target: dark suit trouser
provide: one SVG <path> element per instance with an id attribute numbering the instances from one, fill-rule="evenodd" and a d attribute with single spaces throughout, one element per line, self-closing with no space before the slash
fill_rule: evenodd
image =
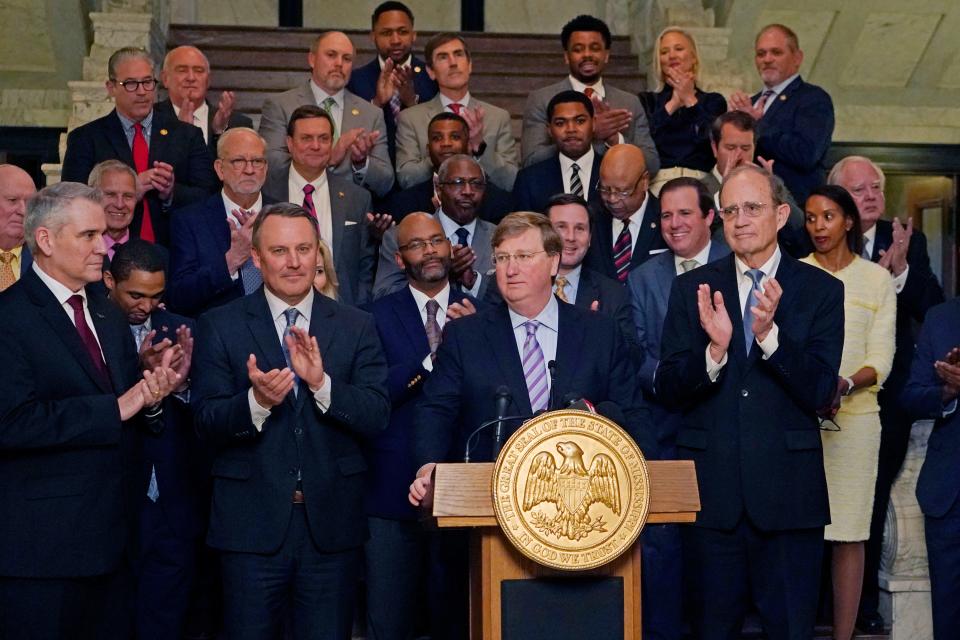
<path id="1" fill-rule="evenodd" d="M 728 531 L 692 526 L 683 528 L 682 536 L 686 579 L 690 589 L 690 615 L 694 638 L 709 640 L 739 640 L 743 623 L 751 601 L 756 607 L 769 640 L 810 640 L 814 634 L 821 561 L 823 550 L 823 527 L 773 532 L 761 532 L 744 515 L 735 529 Z"/>
<path id="2" fill-rule="evenodd" d="M 870 529 L 870 536 L 865 546 L 865 556 L 864 579 L 860 607 L 861 615 L 869 617 L 877 616 L 879 607 L 879 575 L 884 530 L 892 486 L 902 466 L 908 448 L 912 420 L 900 408 L 893 395 L 881 391 L 879 398 L 880 402 L 881 438 L 878 467 Z"/>
<path id="3" fill-rule="evenodd" d="M 944 640 L 957 638 L 960 633 L 960 498 L 944 516 L 939 518 L 925 517 L 925 532 L 931 588 L 931 594 L 934 634 L 935 640 Z"/>
<path id="4" fill-rule="evenodd" d="M 136 621 L 138 640 L 150 640 L 179 639 L 182 635 L 195 573 L 196 540 L 180 538 L 170 526 L 160 504 L 152 501 L 144 496 L 140 516 L 140 540 L 141 544 L 137 594 Z"/>
<path id="5" fill-rule="evenodd" d="M 360 560 L 360 548 L 328 553 L 318 550 L 313 542 L 304 505 L 294 505 L 285 540 L 277 552 L 270 554 L 241 553 L 222 551 L 221 556 L 224 592 L 224 637 L 234 640 L 274 640 L 279 637 L 285 620 L 291 619 L 294 640 L 349 640 L 351 631 L 353 611 Z"/>
<path id="6" fill-rule="evenodd" d="M 668 525 L 647 525 L 641 535 L 642 571 L 642 615 L 643 637 L 648 640 L 681 640 L 683 619 L 682 606 L 682 576 L 683 566 L 680 527 L 669 523 Z"/>
<path id="7" fill-rule="evenodd" d="M 365 545 L 365 573 L 367 604 L 367 640 L 407 640 L 414 637 L 417 614 L 424 606 L 430 606 L 425 594 L 423 581 L 427 540 L 425 532 L 419 522 L 412 520 L 395 520 L 369 516 L 368 521 L 369 537 Z"/>

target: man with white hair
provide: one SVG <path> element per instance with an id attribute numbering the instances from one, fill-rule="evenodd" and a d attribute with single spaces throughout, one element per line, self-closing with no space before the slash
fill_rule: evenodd
<path id="1" fill-rule="evenodd" d="M 0 164 L 0 291 L 4 290 L 16 282 L 29 268 L 32 261 L 29 250 L 24 243 L 24 220 L 27 202 L 35 194 L 36 190 L 33 180 L 23 169 L 11 164 Z"/>

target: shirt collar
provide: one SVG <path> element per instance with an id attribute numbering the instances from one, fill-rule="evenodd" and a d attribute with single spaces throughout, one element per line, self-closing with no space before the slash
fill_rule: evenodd
<path id="1" fill-rule="evenodd" d="M 303 187 L 308 183 L 306 179 L 299 174 L 291 162 L 289 176 L 290 183 L 294 185 L 298 191 L 302 191 Z M 317 179 L 309 183 L 315 187 L 315 191 L 320 190 L 327 182 L 327 175 L 325 170 Z"/>
<path id="2" fill-rule="evenodd" d="M 328 97 L 332 97 L 338 107 L 342 110 L 344 102 L 344 90 L 342 89 L 334 94 L 329 94 L 323 89 L 311 78 L 310 83 L 311 90 L 317 105 L 321 105 Z"/>
<path id="3" fill-rule="evenodd" d="M 412 63 L 412 52 L 406 58 L 399 66 L 401 68 L 409 68 Z M 385 65 L 386 61 L 383 57 L 378 55 L 378 60 L 381 71 Z"/>
<path id="4" fill-rule="evenodd" d="M 550 295 L 544 308 L 532 320 L 538 321 L 540 325 L 550 329 L 555 332 L 558 332 L 559 318 L 559 303 L 554 295 Z M 508 306 L 508 310 L 512 326 L 515 330 L 530 319 L 525 317 L 516 312 Z"/>
<path id="5" fill-rule="evenodd" d="M 463 227 L 470 233 L 469 237 L 472 243 L 475 232 L 477 219 L 475 217 L 469 224 L 461 225 L 444 213 L 442 207 L 438 209 L 437 216 L 440 222 L 446 237 L 449 238 L 455 236 L 455 231 L 459 228 Z"/>
<path id="6" fill-rule="evenodd" d="M 869 243 L 871 248 L 875 242 L 877 230 L 877 226 L 875 223 L 870 229 L 863 232 L 863 235 Z"/>
<path id="7" fill-rule="evenodd" d="M 582 264 L 578 265 L 569 272 L 563 276 L 566 280 L 567 284 L 574 288 L 578 288 L 579 282 L 581 276 L 582 270 Z"/>
<path id="8" fill-rule="evenodd" d="M 208 118 L 209 110 L 209 105 L 204 100 L 199 107 L 194 110 L 194 117 L 201 122 L 205 122 Z M 175 114 L 179 118 L 181 107 L 171 101 Z"/>
<path id="9" fill-rule="evenodd" d="M 562 174 L 565 175 L 569 172 L 573 163 L 576 162 L 581 172 L 591 169 L 594 159 L 594 150 L 591 144 L 587 152 L 582 156 L 575 160 L 568 157 L 562 153 L 558 153 L 558 156 L 561 167 Z"/>
<path id="10" fill-rule="evenodd" d="M 723 176 L 719 171 L 717 165 L 715 165 L 711 171 L 712 175 L 717 179 L 718 184 L 722 185 L 723 181 Z"/>
<path id="11" fill-rule="evenodd" d="M 233 211 L 239 209 L 245 209 L 230 199 L 224 190 L 222 189 L 221 194 L 224 204 L 225 210 L 227 214 L 227 219 L 238 222 L 236 217 L 234 216 Z M 254 205 L 246 210 L 258 214 L 263 205 L 262 194 L 258 194 L 258 198 Z"/>
<path id="12" fill-rule="evenodd" d="M 592 85 L 587 85 L 581 82 L 573 76 L 569 74 L 568 78 L 573 89 L 579 92 L 583 93 L 585 88 L 589 86 L 601 100 L 605 99 L 605 93 L 602 78 L 598 79 L 597 82 Z"/>
<path id="13" fill-rule="evenodd" d="M 778 244 L 773 254 L 760 268 L 763 273 L 764 280 L 775 277 L 782 255 Z M 745 276 L 746 271 L 750 268 L 735 255 L 735 264 L 738 277 L 738 283 L 742 281 Z"/>
<path id="14" fill-rule="evenodd" d="M 136 332 L 141 326 L 144 330 L 144 334 L 149 333 L 150 330 L 152 330 L 152 322 L 151 317 L 152 316 L 148 315 L 145 321 L 141 324 L 133 324 L 129 325 L 132 331 L 136 336 Z"/>
<path id="15" fill-rule="evenodd" d="M 8 250 L 0 249 L 0 252 L 6 253 L 10 253 L 14 255 L 16 260 L 20 261 L 22 257 L 23 244 L 21 244 Z"/>
<path id="16" fill-rule="evenodd" d="M 276 322 L 290 306 L 272 293 L 267 287 L 263 288 L 272 319 Z M 311 287 L 306 296 L 297 304 L 293 306 L 304 318 L 307 325 L 309 326 L 311 313 L 314 300 L 314 288 Z"/>
<path id="17" fill-rule="evenodd" d="M 800 75 L 799 72 L 792 75 L 780 83 L 772 87 L 768 88 L 773 91 L 775 96 L 779 96 L 785 89 L 790 84 Z M 768 89 L 765 85 L 761 90 L 761 94 Z"/>
<path id="18" fill-rule="evenodd" d="M 641 206 L 629 217 L 626 223 L 638 227 L 641 223 L 644 217 L 647 206 L 650 200 L 650 193 L 648 191 Z"/>
<path id="19" fill-rule="evenodd" d="M 433 298 L 431 298 L 424 293 L 413 287 L 408 285 L 419 311 L 425 309 L 427 302 L 432 299 L 437 302 L 439 306 L 438 315 L 442 314 L 445 315 L 449 304 L 450 286 L 448 282 Z"/>
<path id="20" fill-rule="evenodd" d="M 135 121 L 128 118 L 117 111 L 117 115 L 125 131 L 133 132 Z M 151 132 L 153 112 L 152 108 L 149 114 L 140 121 L 145 135 Z"/>
<path id="21" fill-rule="evenodd" d="M 440 100 L 442 105 L 444 109 L 448 108 L 450 104 L 454 103 L 458 103 L 464 106 L 464 107 L 468 107 L 471 101 L 471 96 L 468 90 L 467 93 L 459 100 L 454 100 L 449 98 L 441 92 L 439 94 Z"/>
<path id="22" fill-rule="evenodd" d="M 65 304 L 70 297 L 74 295 L 80 295 L 84 300 L 86 306 L 86 295 L 85 288 L 81 287 L 78 291 L 72 291 L 66 286 L 45 272 L 35 260 L 32 266 L 34 271 L 37 275 L 53 294 L 61 306 Z"/>
<path id="23" fill-rule="evenodd" d="M 128 227 L 119 239 L 115 240 L 112 237 L 105 233 L 102 235 L 105 247 L 109 253 L 115 246 L 125 243 L 130 240 L 130 232 Z"/>
<path id="24" fill-rule="evenodd" d="M 709 261 L 709 256 L 712 243 L 709 239 L 708 241 L 703 249 L 691 258 L 697 262 L 698 267 L 707 264 Z M 674 258 L 675 266 L 678 271 L 682 271 L 681 267 L 681 263 L 689 258 L 684 258 L 678 255 L 674 254 Z"/>

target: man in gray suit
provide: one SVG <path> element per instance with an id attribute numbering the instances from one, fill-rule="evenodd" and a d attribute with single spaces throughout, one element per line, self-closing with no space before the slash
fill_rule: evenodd
<path id="1" fill-rule="evenodd" d="M 495 225 L 478 218 L 478 212 L 483 199 L 486 186 L 486 178 L 479 163 L 469 155 L 459 154 L 450 157 L 442 163 L 435 178 L 435 187 L 440 199 L 440 206 L 434 215 L 440 222 L 445 235 L 453 246 L 450 279 L 453 286 L 477 299 L 483 299 L 492 277 L 493 263 L 491 242 Z M 374 288 L 374 299 L 380 298 L 407 285 L 407 279 L 397 264 L 394 256 L 398 250 L 396 227 L 392 227 L 383 235 Z"/>
<path id="2" fill-rule="evenodd" d="M 528 98 L 523 117 L 522 144 L 523 166 L 529 166 L 556 155 L 557 149 L 547 131 L 547 104 L 557 93 L 571 89 L 585 93 L 594 103 L 595 110 L 593 135 L 595 151 L 602 156 L 609 146 L 627 142 L 643 149 L 647 169 L 652 178 L 660 168 L 660 160 L 650 133 L 646 115 L 637 96 L 611 86 L 603 81 L 602 74 L 609 59 L 612 37 L 608 27 L 603 21 L 588 15 L 580 15 L 566 24 L 561 33 L 565 61 L 569 67 L 570 75 L 565 79 L 532 92 Z"/>
<path id="3" fill-rule="evenodd" d="M 343 32 L 332 31 L 321 34 L 314 43 L 308 55 L 308 62 L 312 70 L 311 78 L 300 86 L 266 99 L 263 106 L 259 132 L 268 142 L 267 155 L 271 169 L 286 169 L 290 162 L 290 156 L 286 144 L 286 130 L 289 119 L 294 110 L 303 105 L 316 105 L 329 113 L 334 124 L 333 137 L 335 144 L 329 164 L 331 173 L 365 187 L 377 196 L 383 196 L 392 188 L 394 175 L 388 152 L 386 128 L 382 111 L 345 89 L 352 70 L 355 45 Z"/>
<path id="4" fill-rule="evenodd" d="M 628 283 L 642 359 L 639 378 L 656 426 L 657 450 L 644 453 L 658 459 L 676 459 L 675 439 L 682 413 L 667 408 L 657 401 L 654 376 L 660 357 L 660 342 L 671 286 L 678 275 L 724 256 L 730 252 L 725 242 L 711 241 L 710 228 L 715 212 L 712 198 L 703 183 L 688 176 L 668 181 L 661 190 L 661 233 L 669 249 L 644 263 L 630 273 Z M 677 525 L 650 525 L 644 529 L 642 541 L 644 571 L 642 577 L 642 595 L 644 600 L 643 637 L 661 640 L 680 640 L 683 623 L 681 602 L 682 592 L 681 540 Z"/>
<path id="5" fill-rule="evenodd" d="M 294 110 L 287 126 L 286 146 L 291 157 L 289 165 L 281 167 L 270 165 L 263 191 L 265 198 L 280 202 L 289 202 L 303 206 L 317 221 L 321 238 L 331 249 L 339 283 L 339 302 L 350 305 L 361 305 L 369 300 L 376 257 L 375 243 L 369 232 L 367 213 L 371 210 L 371 196 L 367 191 L 327 171 L 333 144 L 333 120 L 328 112 L 314 105 L 305 105 Z"/>
<path id="6" fill-rule="evenodd" d="M 398 118 L 396 141 L 397 151 L 397 179 L 401 188 L 408 188 L 431 177 L 433 169 L 428 150 L 428 126 L 433 116 L 445 111 L 456 113 L 467 121 L 469 128 L 469 151 L 482 167 L 488 179 L 502 189 L 511 192 L 518 168 L 517 152 L 509 113 L 505 110 L 472 97 L 469 90 L 469 81 L 472 70 L 472 63 L 466 42 L 458 34 L 442 33 L 433 37 L 426 45 L 425 53 L 428 75 L 438 83 L 439 91 L 433 99 L 402 111 Z"/>

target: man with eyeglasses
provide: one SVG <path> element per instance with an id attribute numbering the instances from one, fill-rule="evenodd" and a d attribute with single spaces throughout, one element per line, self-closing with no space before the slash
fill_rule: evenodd
<path id="1" fill-rule="evenodd" d="M 691 568 L 690 618 L 695 639 L 738 637 L 745 613 L 751 605 L 757 607 L 768 638 L 813 638 L 818 596 L 824 529 L 830 518 L 817 411 L 830 405 L 835 395 L 843 342 L 843 286 L 838 280 L 789 256 L 778 247 L 777 233 L 790 215 L 783 181 L 760 168 L 746 164 L 731 171 L 722 186 L 720 208 L 726 240 L 734 254 L 678 276 L 673 285 L 664 322 L 659 363 L 655 376 L 656 397 L 667 406 L 683 412 L 683 423 L 676 437 L 679 458 L 695 461 L 702 507 L 695 524 L 682 532 L 684 564 Z"/>
<path id="2" fill-rule="evenodd" d="M 206 145 L 199 129 L 154 109 L 157 85 L 153 61 L 145 50 L 127 47 L 114 52 L 108 63 L 107 91 L 115 102 L 115 109 L 105 116 L 77 128 L 69 134 L 61 172 L 61 180 L 86 183 L 92 169 L 97 163 L 111 159 L 119 160 L 134 168 L 137 173 L 137 195 L 138 203 L 131 228 L 133 236 L 165 245 L 169 244 L 170 211 L 202 199 L 216 190 L 218 183 Z"/>
<path id="3" fill-rule="evenodd" d="M 603 206 L 593 217 L 591 246 L 585 262 L 586 266 L 624 284 L 630 272 L 652 256 L 667 249 L 660 234 L 660 213 L 658 200 L 648 192 L 650 175 L 646 167 L 643 150 L 633 145 L 621 144 L 608 149 L 601 162 L 597 189 Z"/>
<path id="4" fill-rule="evenodd" d="M 453 245 L 450 280 L 454 287 L 478 299 L 483 299 L 490 283 L 490 273 L 493 266 L 490 240 L 493 235 L 494 225 L 477 217 L 488 185 L 487 179 L 478 161 L 468 155 L 458 154 L 448 158 L 442 163 L 434 181 L 434 186 L 441 202 L 434 215 L 442 226 L 444 234 Z M 395 229 L 389 229 L 384 235 L 381 245 L 374 289 L 375 299 L 402 288 L 405 284 L 405 279 L 394 257 L 397 249 L 397 235 Z"/>
<path id="5" fill-rule="evenodd" d="M 213 166 L 223 183 L 222 191 L 198 203 L 174 213 L 171 226 L 170 278 L 165 300 L 171 309 L 187 316 L 196 317 L 205 311 L 257 290 L 262 285 L 262 278 L 251 257 L 251 238 L 253 222 L 263 205 L 275 202 L 261 193 L 267 172 L 266 143 L 253 129 L 238 127 L 227 130 L 218 140 L 218 157 Z"/>

